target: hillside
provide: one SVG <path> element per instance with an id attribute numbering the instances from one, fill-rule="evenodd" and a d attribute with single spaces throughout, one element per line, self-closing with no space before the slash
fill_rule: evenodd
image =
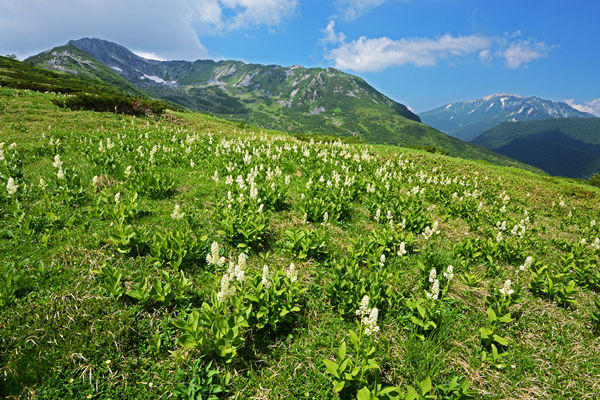
<path id="1" fill-rule="evenodd" d="M 530 168 L 505 157 L 455 139 L 419 122 L 419 118 L 405 107 L 380 93 L 360 78 L 331 68 L 284 67 L 273 65 L 246 64 L 238 61 L 159 61 L 145 59 L 136 55 L 124 47 L 104 40 L 86 38 L 69 42 L 69 46 L 56 48 L 26 60 L 42 67 L 76 70 L 78 65 L 70 61 L 71 46 L 76 46 L 90 58 L 97 60 L 139 89 L 154 97 L 195 110 L 207 112 L 260 127 L 298 133 L 319 133 L 353 137 L 373 143 L 409 146 L 436 147 L 452 155 L 473 159 L 483 159 L 496 163 Z M 89 73 L 88 63 L 83 63 L 83 74 Z M 50 53 L 53 61 L 49 63 L 47 59 Z"/>
<path id="2" fill-rule="evenodd" d="M 525 398 L 548 399 L 595 398 L 600 370 L 600 277 L 596 268 L 600 260 L 600 189 L 566 179 L 393 146 L 352 144 L 330 137 L 324 142 L 256 128 L 240 129 L 237 123 L 199 114 L 167 111 L 164 117 L 134 117 L 113 113 L 69 111 L 53 105 L 65 95 L 0 88 L 0 155 L 0 393 L 10 398 L 47 399 L 93 398 L 104 399 L 190 398 L 361 399 L 374 393 L 380 399 L 417 399 L 419 394 L 440 400 Z"/>
<path id="3" fill-rule="evenodd" d="M 113 93 L 120 92 L 120 89 L 105 82 L 95 79 L 82 79 L 74 74 L 57 72 L 33 66 L 31 64 L 0 56 L 0 86 L 35 90 L 40 91 L 52 91 L 66 93 L 80 92 L 93 93 Z"/>
<path id="4" fill-rule="evenodd" d="M 573 177 L 589 179 L 595 173 L 600 172 L 600 118 L 569 118 L 522 122 L 505 122 L 473 139 L 472 143 L 487 148 L 542 169 L 552 175 Z"/>
<path id="5" fill-rule="evenodd" d="M 554 118 L 594 118 L 591 114 L 581 112 L 564 103 L 546 100 L 535 97 L 525 97 L 509 94 L 496 94 L 466 102 L 453 103 L 419 114 L 424 123 L 452 136 L 466 141 L 470 141 L 477 136 L 503 122 L 511 122 L 549 119 Z"/>
<path id="6" fill-rule="evenodd" d="M 111 85 L 127 93 L 139 95 L 143 93 L 142 92 L 112 70 L 77 47 L 71 44 L 58 47 L 28 58 L 26 62 L 39 67 L 51 70 L 72 74 L 81 79 Z"/>

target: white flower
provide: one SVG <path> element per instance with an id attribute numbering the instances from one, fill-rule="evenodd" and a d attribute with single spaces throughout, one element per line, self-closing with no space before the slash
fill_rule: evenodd
<path id="1" fill-rule="evenodd" d="M 191 168 L 195 167 L 196 164 L 195 163 L 192 158 L 191 160 L 190 158 L 190 166 Z"/>
<path id="2" fill-rule="evenodd" d="M 596 237 L 593 241 L 591 245 L 591 247 L 597 250 L 600 250 L 600 238 L 598 237 Z"/>
<path id="3" fill-rule="evenodd" d="M 264 265 L 262 271 L 262 277 L 261 281 L 264 288 L 269 288 L 271 285 L 269 278 L 269 269 L 267 265 Z"/>
<path id="4" fill-rule="evenodd" d="M 496 237 L 496 240 L 498 243 L 502 241 L 503 239 L 502 231 L 499 231 Z"/>
<path id="5" fill-rule="evenodd" d="M 381 213 L 381 209 L 378 208 L 376 211 L 375 215 L 375 219 L 378 223 L 380 218 Z"/>
<path id="6" fill-rule="evenodd" d="M 369 300 L 369 296 L 365 295 L 361 301 L 359 308 L 356 311 L 356 315 L 360 317 L 361 318 L 365 317 L 370 313 L 370 309 L 368 308 Z"/>
<path id="7" fill-rule="evenodd" d="M 121 195 L 119 191 L 114 197 L 115 204 L 118 205 L 120 202 L 120 197 Z"/>
<path id="8" fill-rule="evenodd" d="M 182 212 L 180 207 L 179 204 L 176 204 L 173 211 L 171 215 L 172 218 L 176 220 L 179 220 L 183 218 L 185 214 Z"/>
<path id="9" fill-rule="evenodd" d="M 430 299 L 437 300 L 439 296 L 439 280 L 435 279 L 432 284 L 431 291 L 432 292 L 426 292 L 426 297 Z"/>
<path id="10" fill-rule="evenodd" d="M 382 267 L 386 264 L 385 263 L 386 259 L 385 254 L 381 254 L 380 259 L 379 266 Z"/>
<path id="11" fill-rule="evenodd" d="M 244 280 L 246 264 L 247 264 L 247 257 L 246 253 L 241 253 L 238 257 L 238 262 L 235 267 L 234 271 L 234 275 L 238 281 L 242 281 Z"/>
<path id="12" fill-rule="evenodd" d="M 522 272 L 523 271 L 529 268 L 531 265 L 533 261 L 533 258 L 530 256 L 528 256 L 525 261 L 523 265 L 519 266 L 519 268 Z"/>
<path id="13" fill-rule="evenodd" d="M 63 167 L 59 168 L 59 169 L 57 173 L 57 178 L 60 179 L 64 179 L 65 177 L 64 172 L 62 168 Z"/>
<path id="14" fill-rule="evenodd" d="M 40 178 L 40 182 L 39 183 L 40 187 L 42 190 L 46 190 L 47 189 L 47 185 L 44 179 L 42 178 Z"/>
<path id="15" fill-rule="evenodd" d="M 290 268 L 286 269 L 286 275 L 290 280 L 292 282 L 296 282 L 297 280 L 297 272 L 295 266 L 296 265 L 292 262 L 289 267 Z"/>
<path id="16" fill-rule="evenodd" d="M 207 255 L 206 259 L 208 264 L 211 265 L 223 266 L 226 262 L 225 257 L 220 257 L 220 248 L 219 244 L 215 241 L 211 244 L 211 254 Z"/>
<path id="17" fill-rule="evenodd" d="M 513 294 L 515 290 L 511 289 L 511 280 L 509 279 L 507 279 L 503 287 L 499 291 L 502 295 L 507 296 L 509 296 Z"/>
<path id="18" fill-rule="evenodd" d="M 60 155 L 58 154 L 56 154 L 54 158 L 53 166 L 58 169 L 60 169 L 62 167 L 63 163 L 60 158 Z"/>
<path id="19" fill-rule="evenodd" d="M 97 186 L 99 182 L 99 178 L 98 176 L 94 176 L 92 179 L 92 182 L 93 186 Z"/>
<path id="20" fill-rule="evenodd" d="M 215 172 L 212 178 L 215 182 L 219 182 L 219 175 L 217 170 L 215 170 Z"/>
<path id="21" fill-rule="evenodd" d="M 378 314 L 378 310 L 375 306 L 374 308 L 372 308 L 368 317 L 364 317 L 362 321 L 362 322 L 365 326 L 365 330 L 364 333 L 367 337 L 378 332 L 379 331 L 379 327 L 377 325 Z"/>
<path id="22" fill-rule="evenodd" d="M 407 251 L 405 247 L 405 242 L 401 242 L 399 249 L 397 253 L 398 256 L 402 256 L 407 254 Z"/>
<path id="23" fill-rule="evenodd" d="M 590 227 L 594 228 L 592 227 L 596 226 L 596 220 L 594 219 L 590 221 Z"/>
<path id="24" fill-rule="evenodd" d="M 15 194 L 18 188 L 18 185 L 16 185 L 13 178 L 11 177 L 9 177 L 8 181 L 6 186 L 8 194 L 11 196 Z"/>
<path id="25" fill-rule="evenodd" d="M 437 276 L 437 272 L 435 268 L 432 268 L 429 275 L 429 282 L 432 283 L 436 280 Z"/>
<path id="26" fill-rule="evenodd" d="M 221 288 L 217 295 L 217 299 L 222 302 L 226 300 L 227 298 L 232 296 L 235 294 L 236 288 L 232 281 L 233 281 L 234 276 L 230 275 L 229 273 L 225 273 L 221 280 Z"/>
<path id="27" fill-rule="evenodd" d="M 127 166 L 124 172 L 125 177 L 128 178 L 130 175 L 132 171 L 132 166 L 130 165 L 128 166 Z"/>
<path id="28" fill-rule="evenodd" d="M 325 212 L 323 216 L 323 224 L 326 224 L 329 218 L 329 216 L 328 212 Z"/>
<path id="29" fill-rule="evenodd" d="M 454 276 L 453 271 L 453 266 L 451 265 L 450 264 L 447 268 L 446 272 L 443 273 L 444 277 L 448 280 L 448 282 L 452 280 Z"/>
<path id="30" fill-rule="evenodd" d="M 440 232 L 438 229 L 438 223 L 436 220 L 430 228 L 430 226 L 426 226 L 424 231 L 422 234 L 426 240 L 427 239 L 428 239 L 435 235 L 439 234 Z M 404 224 L 404 219 L 403 222 Z"/>

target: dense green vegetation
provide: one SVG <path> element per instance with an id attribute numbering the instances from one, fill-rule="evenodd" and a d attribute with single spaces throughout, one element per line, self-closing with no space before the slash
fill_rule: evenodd
<path id="1" fill-rule="evenodd" d="M 554 119 L 538 121 L 508 122 L 503 123 L 472 140 L 472 143 L 506 155 L 523 162 L 540 168 L 553 175 L 588 179 L 600 170 L 600 118 L 570 118 L 566 119 Z"/>
<path id="2" fill-rule="evenodd" d="M 600 189 L 559 178 L 411 149 L 330 140 L 301 140 L 285 133 L 269 132 L 202 115 L 167 111 L 163 117 L 133 117 L 120 114 L 65 110 L 52 103 L 66 96 L 0 88 L 0 217 L 0 393 L 11 398 L 63 399 L 68 398 L 135 398 L 410 399 L 594 398 L 600 373 L 599 228 Z"/>

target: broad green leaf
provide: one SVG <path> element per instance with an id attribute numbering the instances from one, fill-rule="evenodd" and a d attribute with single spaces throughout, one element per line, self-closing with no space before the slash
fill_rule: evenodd
<path id="1" fill-rule="evenodd" d="M 357 400 L 370 400 L 371 394 L 368 388 L 366 387 L 362 387 L 357 393 Z"/>
<path id="2" fill-rule="evenodd" d="M 342 379 L 339 375 L 338 370 L 339 365 L 338 364 L 331 360 L 323 360 L 323 362 L 328 372 L 334 376 L 339 379 Z"/>

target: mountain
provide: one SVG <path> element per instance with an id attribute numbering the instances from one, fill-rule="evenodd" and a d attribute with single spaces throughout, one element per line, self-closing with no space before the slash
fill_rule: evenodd
<path id="1" fill-rule="evenodd" d="M 238 61 L 199 60 L 195 61 L 159 61 L 142 58 L 120 45 L 105 40 L 84 38 L 50 50 L 25 60 L 33 65 L 114 81 L 116 75 L 137 89 L 151 96 L 194 110 L 216 114 L 225 118 L 263 127 L 297 133 L 320 133 L 356 137 L 372 143 L 425 147 L 434 147 L 455 156 L 473 159 L 483 159 L 499 164 L 531 168 L 501 155 L 456 139 L 426 125 L 405 106 L 383 95 L 359 77 L 331 68 L 306 68 L 299 66 L 284 67 L 275 65 L 248 64 Z M 73 51 L 74 46 L 80 53 Z"/>
<path id="2" fill-rule="evenodd" d="M 27 59 L 27 63 L 50 70 L 75 75 L 77 78 L 106 84 L 128 93 L 137 95 L 144 94 L 141 90 L 137 88 L 106 65 L 92 57 L 86 52 L 81 50 L 76 46 L 72 44 L 57 47 L 34 56 Z"/>
<path id="3" fill-rule="evenodd" d="M 579 111 L 562 102 L 555 102 L 534 97 L 525 97 L 509 94 L 494 94 L 489 96 L 465 102 L 452 103 L 420 114 L 422 122 L 457 138 L 468 141 L 482 133 L 505 121 L 515 122 L 519 121 L 542 120 L 553 118 L 591 118 L 596 116 Z"/>
<path id="4" fill-rule="evenodd" d="M 35 66 L 29 63 L 19 61 L 15 59 L 0 56 L 0 86 L 32 90 L 42 92 L 49 92 L 72 93 L 80 92 L 93 94 L 106 93 L 123 94 L 122 90 L 118 87 L 97 79 L 84 76 L 81 74 L 75 75 L 69 72 L 59 71 L 53 71 Z M 140 92 L 134 87 L 131 89 Z"/>
<path id="5" fill-rule="evenodd" d="M 495 127 L 472 140 L 473 143 L 542 169 L 552 175 L 589 179 L 594 173 L 600 172 L 600 118 L 568 118 L 566 119 L 553 119 L 537 121 L 513 122 L 505 122 Z"/>

